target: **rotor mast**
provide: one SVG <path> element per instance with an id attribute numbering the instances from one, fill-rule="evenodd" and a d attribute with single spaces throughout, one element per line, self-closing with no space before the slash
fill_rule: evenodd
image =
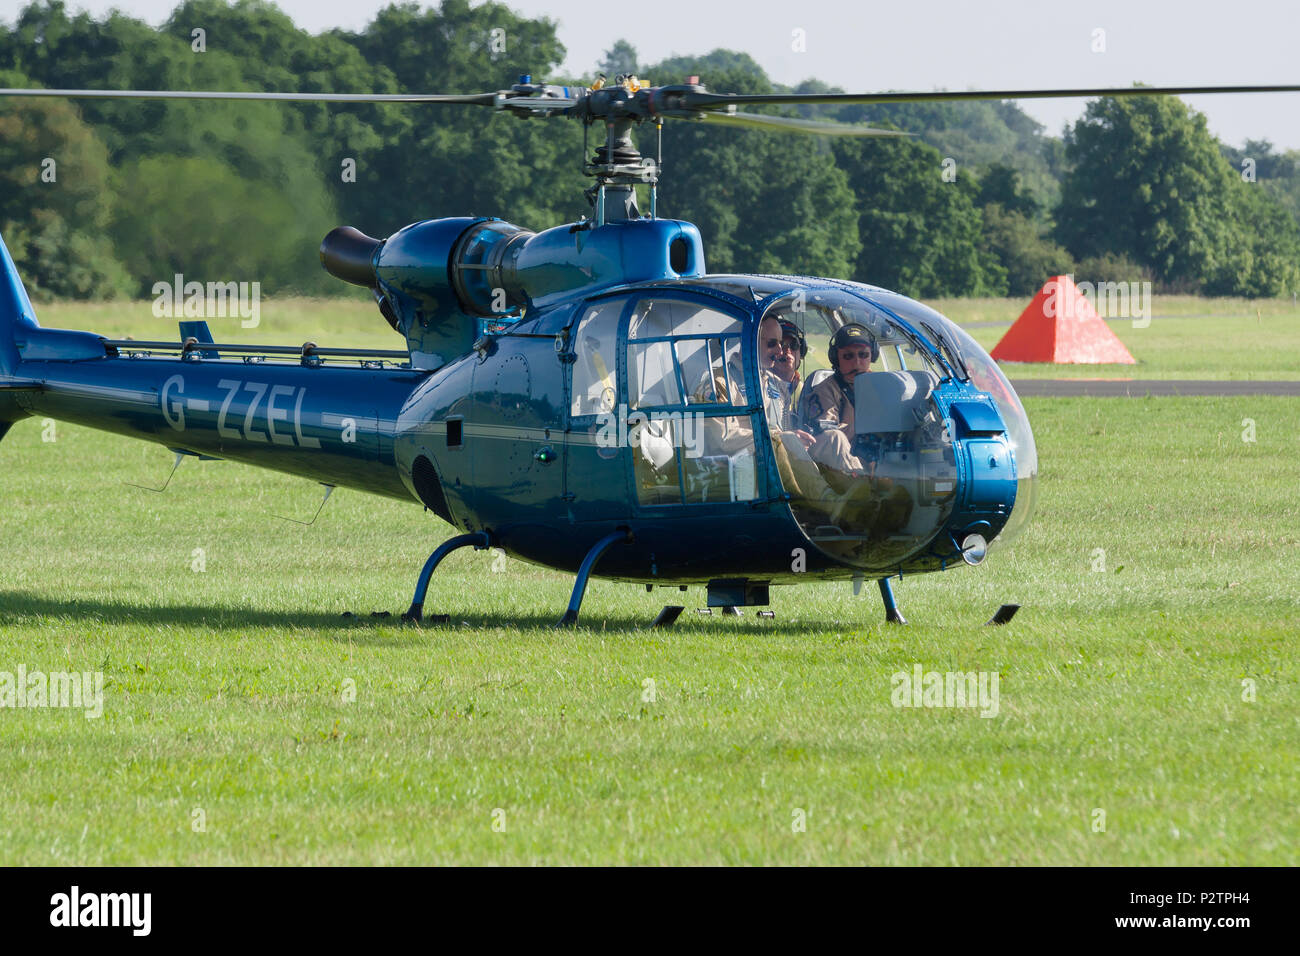
<path id="1" fill-rule="evenodd" d="M 650 193 L 650 218 L 655 219 L 657 211 L 658 158 L 643 157 L 632 139 L 632 127 L 645 119 L 641 102 L 646 97 L 637 95 L 643 88 L 634 75 L 618 75 L 613 85 L 605 85 L 603 74 L 587 93 L 580 116 L 584 125 L 584 174 L 593 177 L 597 183 L 585 192 L 594 209 L 594 224 L 600 226 L 612 221 L 641 219 L 635 188 L 638 183 L 648 185 Z M 590 126 L 598 120 L 605 124 L 605 141 L 589 159 L 589 139 L 587 133 Z M 661 135 L 662 119 L 654 118 L 656 129 Z"/>
<path id="2" fill-rule="evenodd" d="M 643 157 L 631 139 L 631 130 L 635 121 L 629 118 L 605 119 L 606 131 L 605 143 L 596 148 L 594 157 L 584 162 L 584 173 L 595 178 L 597 183 L 585 193 L 593 204 L 596 225 L 603 225 L 609 221 L 640 219 L 635 187 L 639 182 L 650 187 L 650 218 L 656 218 L 658 163 L 653 157 Z M 584 136 L 584 157 L 588 146 Z"/>

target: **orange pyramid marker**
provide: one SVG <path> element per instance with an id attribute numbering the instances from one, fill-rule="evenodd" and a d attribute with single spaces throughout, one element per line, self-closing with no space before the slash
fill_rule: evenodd
<path id="1" fill-rule="evenodd" d="M 1069 275 L 1050 278 L 990 354 L 996 361 L 1050 363 L 1137 364 L 1132 355 L 1096 312 L 1090 301 L 1084 297 Z"/>

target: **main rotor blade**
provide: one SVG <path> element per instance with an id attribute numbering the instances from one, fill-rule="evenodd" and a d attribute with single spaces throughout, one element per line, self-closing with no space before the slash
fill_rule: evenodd
<path id="1" fill-rule="evenodd" d="M 53 89 L 1 88 L 0 96 L 18 96 L 107 99 L 190 99 L 352 103 L 442 103 L 493 106 L 500 94 L 494 93 L 468 94 L 377 94 L 211 91 L 80 90 Z"/>
<path id="2" fill-rule="evenodd" d="M 915 135 L 902 131 L 881 129 L 865 126 L 822 121 L 793 117 L 777 116 L 740 112 L 727 112 L 707 110 L 697 113 L 700 120 L 728 126 L 802 132 L 811 134 L 849 136 L 873 136 L 894 137 Z"/>
<path id="3" fill-rule="evenodd" d="M 506 96 L 500 101 L 501 108 L 512 109 L 524 109 L 541 112 L 568 109 L 578 104 L 579 100 L 571 97 L 539 96 Z"/>
<path id="4" fill-rule="evenodd" d="M 726 94 L 702 92 L 683 93 L 683 105 L 689 109 L 716 109 L 729 106 L 777 104 L 837 105 L 856 104 L 885 104 L 889 103 L 1106 97 L 1115 96 L 1183 95 L 1250 93 L 1300 92 L 1300 85 L 1264 85 L 1260 86 L 1206 86 L 1093 88 L 1083 89 L 902 92 L 863 93 Z"/>

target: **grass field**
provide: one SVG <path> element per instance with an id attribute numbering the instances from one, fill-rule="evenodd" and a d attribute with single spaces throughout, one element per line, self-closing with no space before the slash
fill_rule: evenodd
<path id="1" fill-rule="evenodd" d="M 0 671 L 103 671 L 103 717 L 56 709 L 0 709 L 0 861 L 8 864 L 243 863 L 872 863 L 1296 864 L 1300 832 L 1300 682 L 1299 408 L 1290 398 L 1027 399 L 1043 466 L 1037 517 L 1020 541 L 978 568 L 907 579 L 896 588 L 910 627 L 885 627 L 874 588 L 857 598 L 848 584 L 774 589 L 775 621 L 685 615 L 672 632 L 645 629 L 668 593 L 594 581 L 577 631 L 553 631 L 572 582 L 560 574 L 475 552 L 452 555 L 435 576 L 429 609 L 452 614 L 450 626 L 415 629 L 368 617 L 371 610 L 403 611 L 421 561 L 448 530 L 415 507 L 339 490 L 309 529 L 271 516 L 311 517 L 319 486 L 231 463 L 187 461 L 161 496 L 122 483 L 161 484 L 171 463 L 164 448 L 59 424 L 50 443 L 39 419 L 20 422 L 0 444 Z M 998 674 L 999 713 L 892 706 L 892 674 L 923 669 Z M 304 303 L 292 322 L 264 306 L 262 341 L 313 339 L 338 326 L 356 344 L 348 308 L 318 315 Z M 164 329 L 117 328 L 68 307 L 41 309 L 43 323 L 146 337 Z M 1026 606 L 1007 628 L 979 626 L 1003 600 Z M 393 348 L 395 338 L 380 324 L 376 344 Z M 1287 355 L 1254 354 L 1283 369 Z M 1241 440 L 1249 417 L 1256 441 Z"/>

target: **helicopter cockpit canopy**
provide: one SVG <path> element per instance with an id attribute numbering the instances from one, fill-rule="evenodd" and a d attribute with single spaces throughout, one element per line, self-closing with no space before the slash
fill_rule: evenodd
<path id="1" fill-rule="evenodd" d="M 973 467 L 954 443 L 950 404 L 954 396 L 997 417 L 987 402 L 990 398 L 1002 414 L 983 451 L 1011 450 L 992 479 L 1004 491 L 1013 478 L 1019 481 L 1009 532 L 1023 524 L 1031 505 L 1036 458 L 1023 408 L 996 365 L 966 334 L 931 309 L 883 290 L 809 287 L 787 277 L 714 277 L 625 289 L 589 301 L 574 313 L 570 421 L 574 433 L 586 431 L 598 454 L 610 457 L 629 447 L 637 506 L 645 510 L 687 505 L 786 500 L 805 535 L 821 550 L 841 562 L 868 570 L 897 568 L 967 528 L 961 477 Z M 984 526 L 989 540 L 1004 528 L 1007 501 L 997 519 Z"/>
<path id="2" fill-rule="evenodd" d="M 813 544 L 844 562 L 868 569 L 893 566 L 928 545 L 945 523 L 955 503 L 958 473 L 952 446 L 932 394 L 947 372 L 916 335 L 884 310 L 853 294 L 837 289 L 794 289 L 770 299 L 758 327 L 758 359 L 766 393 L 764 407 L 780 478 L 796 518 Z"/>

